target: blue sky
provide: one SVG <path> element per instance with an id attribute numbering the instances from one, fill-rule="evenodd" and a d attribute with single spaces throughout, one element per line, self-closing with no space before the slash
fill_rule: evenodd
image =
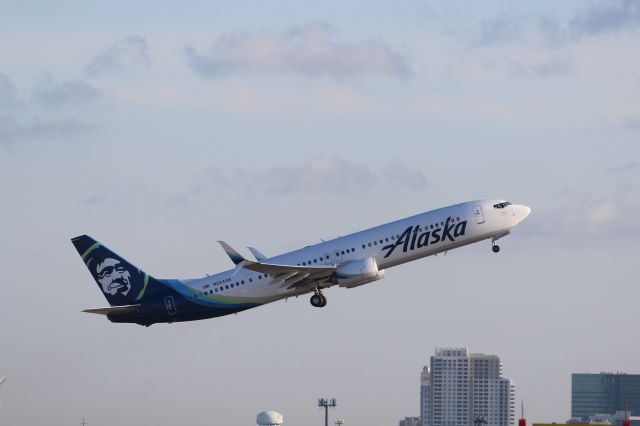
<path id="1" fill-rule="evenodd" d="M 85 416 L 91 424 L 252 424 L 256 413 L 266 408 L 282 411 L 286 424 L 308 424 L 321 418 L 314 405 L 319 396 L 336 396 L 341 404 L 335 414 L 351 424 L 389 425 L 418 412 L 419 373 L 437 346 L 468 346 L 472 352 L 499 354 L 532 421 L 563 421 L 570 416 L 570 372 L 607 370 L 639 372 L 636 305 L 639 295 L 635 267 L 640 229 L 634 213 L 639 209 L 640 139 L 640 7 L 630 0 L 517 3 L 500 1 L 426 2 L 192 2 L 178 5 L 161 3 L 5 2 L 0 17 L 0 178 L 4 202 L 0 214 L 0 257 L 5 276 L 0 306 L 0 374 L 10 377 L 0 390 L 2 424 L 70 424 Z M 231 267 L 215 240 L 223 239 L 239 249 L 253 244 L 269 255 L 452 203 L 498 196 L 533 207 L 532 216 L 504 242 L 498 257 L 482 244 L 389 270 L 385 280 L 355 290 L 329 289 L 327 309 L 313 310 L 305 297 L 214 320 L 148 328 L 117 325 L 79 311 L 106 304 L 68 240 L 86 232 L 158 277 L 196 277 Z"/>

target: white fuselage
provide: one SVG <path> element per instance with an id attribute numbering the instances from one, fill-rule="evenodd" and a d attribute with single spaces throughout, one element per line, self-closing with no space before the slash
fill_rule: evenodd
<path id="1" fill-rule="evenodd" d="M 444 252 L 469 244 L 488 239 L 496 240 L 504 236 L 529 215 L 530 209 L 526 206 L 507 203 L 503 200 L 491 199 L 462 203 L 434 210 L 293 251 L 263 260 L 271 264 L 306 266 L 343 265 L 349 262 L 369 258 L 375 259 L 378 269 L 382 270 L 414 260 Z M 243 268 L 239 264 L 237 268 L 199 279 L 182 281 L 189 287 L 199 294 L 224 297 L 247 302 L 264 303 L 310 292 L 312 287 L 292 287 L 281 285 L 282 279 Z M 318 284 L 322 289 L 338 283 L 328 281 Z"/>

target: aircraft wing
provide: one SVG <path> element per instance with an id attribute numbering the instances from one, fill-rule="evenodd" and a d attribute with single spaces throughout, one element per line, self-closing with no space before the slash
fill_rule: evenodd
<path id="1" fill-rule="evenodd" d="M 268 274 L 274 278 L 271 285 L 280 284 L 281 287 L 286 287 L 290 289 L 303 287 L 312 284 L 315 286 L 318 282 L 325 282 L 333 275 L 337 267 L 332 265 L 318 266 L 304 266 L 275 264 L 256 262 L 245 260 L 237 266 L 254 271 Z"/>
<path id="2" fill-rule="evenodd" d="M 302 274 L 306 273 L 312 275 L 316 275 L 331 274 L 337 269 L 336 266 L 331 265 L 317 266 L 308 266 L 286 265 L 257 262 L 246 260 L 237 265 L 247 269 L 272 275 L 285 274 L 294 272 L 298 274 Z"/>
<path id="3" fill-rule="evenodd" d="M 333 265 L 311 266 L 284 265 L 250 261 L 243 257 L 236 251 L 223 241 L 218 241 L 228 254 L 233 253 L 234 262 L 238 261 L 235 267 L 248 269 L 254 271 L 268 274 L 274 278 L 273 284 L 281 284 L 282 287 L 287 287 L 290 289 L 304 286 L 311 283 L 326 281 L 336 271 L 337 267 Z"/>
<path id="4" fill-rule="evenodd" d="M 140 303 L 135 305 L 127 305 L 98 308 L 86 309 L 81 312 L 98 314 L 105 315 L 119 314 L 123 314 L 136 311 L 141 307 Z"/>

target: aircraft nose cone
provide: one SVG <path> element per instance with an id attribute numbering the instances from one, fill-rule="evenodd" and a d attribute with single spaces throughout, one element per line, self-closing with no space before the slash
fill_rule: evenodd
<path id="1" fill-rule="evenodd" d="M 518 210 L 519 221 L 523 221 L 525 219 L 529 216 L 531 212 L 531 208 L 527 206 L 523 205 L 518 205 L 517 211 Z"/>

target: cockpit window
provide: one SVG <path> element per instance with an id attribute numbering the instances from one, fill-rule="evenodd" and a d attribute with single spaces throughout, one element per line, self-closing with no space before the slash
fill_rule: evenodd
<path id="1" fill-rule="evenodd" d="M 493 207 L 497 209 L 501 209 L 506 207 L 507 206 L 512 204 L 509 202 L 503 202 L 501 203 L 495 204 Z"/>

